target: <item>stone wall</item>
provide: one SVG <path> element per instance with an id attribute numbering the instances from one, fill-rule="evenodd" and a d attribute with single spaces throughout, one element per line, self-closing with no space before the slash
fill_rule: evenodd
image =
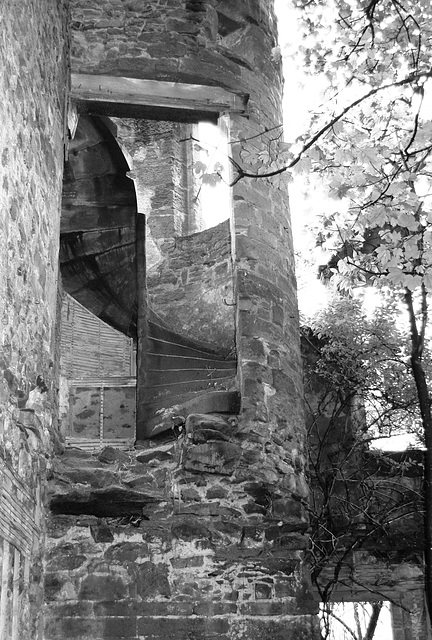
<path id="1" fill-rule="evenodd" d="M 189 2 L 156 0 L 145 7 L 135 0 L 119 0 L 103 3 L 93 1 L 73 0 L 71 5 L 74 34 L 72 52 L 73 68 L 80 73 L 104 74 L 203 84 L 227 84 L 234 86 L 240 77 L 241 72 L 237 61 L 231 61 L 223 56 L 224 51 L 215 50 L 218 28 L 218 15 L 212 0 L 193 0 Z M 258 2 L 256 7 L 251 8 L 251 14 L 266 14 Z M 252 3 L 242 3 L 247 8 Z"/>
<path id="2" fill-rule="evenodd" d="M 430 636 L 430 626 L 428 622 L 428 616 L 425 603 L 424 590 L 421 588 L 416 591 L 410 590 L 404 593 L 400 598 L 396 600 L 397 604 L 392 604 L 391 611 L 393 636 L 394 640 L 427 640 Z"/>
<path id="3" fill-rule="evenodd" d="M 277 43 L 275 17 L 270 3 L 241 1 L 237 2 L 153 2 L 143 10 L 137 3 L 124 0 L 110 5 L 108 14 L 99 2 L 73 0 L 73 71 L 84 73 L 120 75 L 141 78 L 220 85 L 233 91 L 249 94 L 248 117 L 231 116 L 230 146 L 235 160 L 248 171 L 263 172 L 269 159 L 262 152 L 277 153 L 277 137 L 273 128 L 281 125 L 281 67 L 274 59 L 273 50 Z M 304 431 L 297 314 L 292 244 L 285 181 L 262 179 L 242 179 L 233 187 L 235 249 L 235 282 L 237 309 L 237 348 L 239 356 L 242 405 L 242 427 L 256 442 L 257 449 L 267 448 L 276 461 L 289 450 L 290 461 L 284 480 L 287 492 L 303 498 L 308 494 L 304 472 Z"/>
<path id="4" fill-rule="evenodd" d="M 113 118 L 117 128 L 117 139 L 130 160 L 132 170 L 129 175 L 134 180 L 138 203 L 138 212 L 147 216 L 147 263 L 149 267 L 158 260 L 158 245 L 164 238 L 185 235 L 188 231 L 187 217 L 188 209 L 185 182 L 182 175 L 186 167 L 185 146 L 178 141 L 188 136 L 187 126 L 178 123 L 137 119 L 129 119 Z"/>
<path id="5" fill-rule="evenodd" d="M 299 500 L 306 498 L 308 490 L 305 475 L 305 438 L 298 322 L 292 243 L 287 200 L 287 186 L 284 180 L 243 178 L 233 186 L 237 311 L 237 344 L 243 404 L 243 420 L 252 440 L 256 439 L 265 449 L 267 457 L 278 467 L 278 461 L 286 452 L 288 460 L 282 483 L 287 495 Z M 250 90 L 249 118 L 231 117 L 231 147 L 235 161 L 246 171 L 261 173 L 266 171 L 268 159 L 264 151 L 277 152 L 271 131 L 282 122 L 280 107 L 281 88 L 280 69 L 273 59 L 272 50 L 276 43 L 274 17 L 266 3 L 261 3 L 252 13 L 250 22 L 224 36 L 222 42 L 230 49 L 231 55 L 244 60 L 242 75 Z M 252 3 L 240 3 L 230 7 L 222 3 L 226 18 L 241 24 L 241 15 Z M 233 170 L 233 178 L 239 177 Z"/>
<path id="6" fill-rule="evenodd" d="M 232 436 L 235 417 L 227 419 L 192 415 L 187 419 L 184 436 L 170 437 L 141 451 L 123 452 L 108 448 L 94 456 L 70 449 L 57 461 L 51 486 L 50 542 L 46 578 L 46 599 L 49 606 L 45 634 L 45 640 L 117 638 L 175 638 L 179 640 L 258 638 L 265 637 L 280 640 L 318 637 L 313 613 L 316 607 L 298 548 L 302 545 L 293 508 L 278 495 L 270 495 L 261 483 L 249 481 L 245 487 L 242 480 L 248 477 L 249 458 Z M 266 514 L 265 524 L 259 514 Z"/>
<path id="7" fill-rule="evenodd" d="M 41 564 L 44 542 L 44 482 L 54 443 L 57 439 L 55 353 L 57 298 L 57 273 L 61 186 L 64 152 L 64 119 L 67 82 L 68 40 L 66 24 L 67 12 L 65 1 L 25 0 L 4 5 L 1 12 L 0 57 L 2 72 L 0 76 L 1 103 L 0 160 L 0 301 L 1 342 L 0 359 L 0 547 L 3 560 L 2 589 L 0 603 L 0 638 L 40 638 L 41 588 Z"/>
<path id="8" fill-rule="evenodd" d="M 316 605 L 303 555 L 308 543 L 306 510 L 305 437 L 292 243 L 284 179 L 245 177 L 244 173 L 263 174 L 277 152 L 281 118 L 281 66 L 275 57 L 276 25 L 271 2 L 246 0 L 155 0 L 145 3 L 135 0 L 58 0 L 23 0 L 2 11 L 1 60 L 0 204 L 3 214 L 0 263 L 1 337 L 0 539 L 2 555 L 2 589 L 0 597 L 0 638 L 60 639 L 147 638 L 253 640 L 260 638 L 304 640 L 319 636 L 315 617 Z M 173 416 L 172 428 L 127 452 L 108 448 L 95 455 L 72 449 L 62 450 L 57 433 L 58 298 L 57 294 L 60 203 L 67 88 L 68 4 L 71 8 L 73 72 L 219 86 L 249 96 L 247 115 L 230 115 L 230 147 L 233 156 L 232 277 L 241 406 L 238 413 L 198 414 L 192 400 L 187 411 Z M 156 259 L 166 249 L 160 284 L 179 277 L 175 267 L 177 241 L 191 258 L 181 284 L 190 284 L 196 262 L 203 264 L 199 239 L 179 238 L 192 228 L 186 216 L 194 186 L 188 185 L 192 157 L 181 141 L 188 129 L 182 123 L 150 123 L 154 133 L 143 156 L 143 147 L 134 150 L 135 165 L 161 187 L 151 194 L 152 238 Z M 201 236 L 221 254 L 221 267 L 228 263 L 227 235 L 216 229 Z M 46 515 L 45 478 L 50 475 L 48 552 L 44 566 Z M 148 214 L 145 187 L 137 198 Z M 213 280 L 214 272 L 210 265 L 205 277 Z M 195 331 L 185 315 L 180 322 Z M 45 610 L 41 585 L 45 573 Z M 218 326 L 218 315 L 213 313 L 213 330 Z"/>

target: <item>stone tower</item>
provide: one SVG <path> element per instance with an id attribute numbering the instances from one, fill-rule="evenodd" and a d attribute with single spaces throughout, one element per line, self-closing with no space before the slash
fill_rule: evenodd
<path id="1" fill-rule="evenodd" d="M 281 69 L 276 55 L 277 31 L 272 2 L 256 0 L 83 1 L 27 0 L 11 4 L 2 16 L 2 156 L 1 173 L 2 239 L 1 476 L 0 532 L 3 554 L 0 638 L 98 638 L 248 639 L 313 637 L 316 609 L 302 557 L 307 543 L 305 443 L 293 254 L 285 181 L 243 176 L 264 172 L 270 157 L 277 154 L 281 120 Z M 216 138 L 205 139 L 208 125 Z"/>

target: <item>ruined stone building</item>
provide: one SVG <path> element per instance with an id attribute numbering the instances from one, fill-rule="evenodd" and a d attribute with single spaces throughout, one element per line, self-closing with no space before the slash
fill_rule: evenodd
<path id="1" fill-rule="evenodd" d="M 67 639 L 302 639 L 317 637 L 317 597 L 311 586 L 305 551 L 308 547 L 306 445 L 299 336 L 291 234 L 285 180 L 241 178 L 239 171 L 258 173 L 277 149 L 281 119 L 281 67 L 276 55 L 277 26 L 271 0 L 11 0 L 0 5 L 0 155 L 0 366 L 0 534 L 1 556 L 0 640 Z M 413 591 L 421 589 L 421 576 L 411 574 Z"/>

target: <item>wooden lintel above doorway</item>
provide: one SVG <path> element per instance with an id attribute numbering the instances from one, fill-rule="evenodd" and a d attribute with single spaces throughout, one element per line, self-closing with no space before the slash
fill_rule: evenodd
<path id="1" fill-rule="evenodd" d="M 247 95 L 236 94 L 219 87 L 201 85 L 102 75 L 78 74 L 72 73 L 71 78 L 71 99 L 76 103 L 78 112 L 121 117 L 131 117 L 161 120 L 171 120 L 183 122 L 215 121 L 222 113 L 235 113 L 246 114 Z"/>

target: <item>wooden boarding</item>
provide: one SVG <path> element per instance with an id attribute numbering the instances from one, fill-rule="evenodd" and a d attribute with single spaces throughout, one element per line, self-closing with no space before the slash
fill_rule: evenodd
<path id="1" fill-rule="evenodd" d="M 21 479 L 17 477 L 13 471 L 9 469 L 5 462 L 0 457 L 0 536 L 14 546 L 27 557 L 31 557 L 34 539 L 39 539 L 41 532 L 38 521 L 36 523 L 37 511 L 37 506 L 32 495 L 31 495 Z"/>
<path id="2" fill-rule="evenodd" d="M 88 451 L 95 451 L 100 450 L 107 446 L 112 446 L 122 449 L 129 449 L 133 447 L 136 435 L 136 417 L 135 413 L 136 401 L 135 392 L 136 378 L 109 378 L 111 379 L 93 381 L 87 380 L 72 381 L 70 385 L 70 402 L 68 434 L 66 436 L 66 446 L 75 447 Z M 84 410 L 87 414 L 84 420 L 79 416 Z"/>
<path id="3" fill-rule="evenodd" d="M 119 386 L 136 385 L 135 380 L 131 379 L 133 352 L 133 340 L 127 337 L 102 321 L 69 295 L 65 293 L 62 304 L 61 359 L 61 366 L 62 374 L 70 380 L 76 386 L 84 381 L 91 386 L 101 386 L 106 379 L 106 386 Z"/>

